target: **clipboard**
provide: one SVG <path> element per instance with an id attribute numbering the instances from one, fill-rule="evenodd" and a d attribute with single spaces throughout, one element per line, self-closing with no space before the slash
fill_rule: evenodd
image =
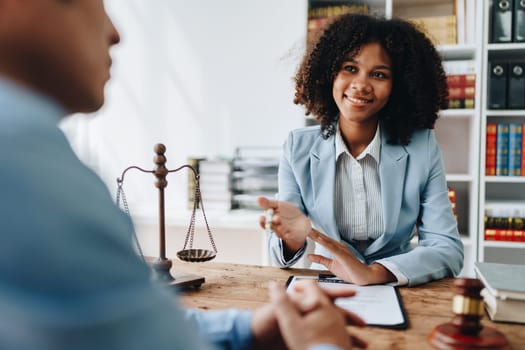
<path id="1" fill-rule="evenodd" d="M 400 330 L 407 329 L 409 324 L 405 309 L 397 286 L 383 285 L 379 285 L 361 286 L 352 284 L 338 278 L 333 275 L 320 274 L 319 276 L 305 276 L 293 275 L 289 277 L 286 283 L 287 289 L 291 287 L 295 281 L 307 279 L 312 279 L 316 280 L 320 283 L 322 288 L 336 288 L 342 285 L 349 286 L 357 291 L 356 296 L 347 298 L 336 298 L 335 303 L 340 307 L 346 309 L 358 315 L 365 320 L 368 326 Z"/>

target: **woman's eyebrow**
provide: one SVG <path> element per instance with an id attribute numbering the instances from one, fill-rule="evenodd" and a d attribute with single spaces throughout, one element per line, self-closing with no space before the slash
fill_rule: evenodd
<path id="1" fill-rule="evenodd" d="M 354 57 L 344 58 L 343 63 L 347 63 L 346 62 L 358 64 L 361 62 L 357 61 Z M 390 66 L 381 64 L 379 65 L 374 66 L 374 69 L 379 69 L 392 70 Z"/>

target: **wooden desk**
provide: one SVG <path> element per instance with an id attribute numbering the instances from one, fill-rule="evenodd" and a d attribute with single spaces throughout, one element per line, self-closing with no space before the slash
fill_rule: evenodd
<path id="1" fill-rule="evenodd" d="M 281 269 L 276 267 L 217 263 L 210 262 L 202 263 L 186 263 L 178 261 L 174 261 L 173 271 L 176 276 L 177 271 L 205 276 L 206 281 L 199 290 L 182 292 L 182 303 L 187 306 L 202 309 L 218 309 L 229 308 L 254 309 L 268 301 L 267 282 L 271 280 L 279 281 L 284 284 L 288 277 L 293 274 L 316 275 L 316 271 L 301 269 Z M 362 329 L 350 327 L 350 332 L 358 335 L 367 340 L 369 345 L 368 349 L 432 349 L 426 338 L 434 327 L 444 322 L 449 322 L 453 316 L 451 309 L 454 292 L 451 279 L 447 279 L 412 288 L 401 287 L 400 291 L 410 324 L 408 330 L 392 330 L 373 327 Z M 497 329 L 505 334 L 514 350 L 525 349 L 525 325 L 496 323 L 491 322 L 486 315 L 482 320 L 483 324 Z"/>

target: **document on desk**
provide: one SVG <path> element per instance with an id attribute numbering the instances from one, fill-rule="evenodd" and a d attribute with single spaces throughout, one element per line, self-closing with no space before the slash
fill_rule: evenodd
<path id="1" fill-rule="evenodd" d="M 345 298 L 336 298 L 335 303 L 340 307 L 348 310 L 358 315 L 370 326 L 374 326 L 401 329 L 406 329 L 408 325 L 406 314 L 397 287 L 386 285 L 379 285 L 361 286 L 348 283 L 335 277 L 326 277 L 326 275 L 320 275 L 320 277 L 312 276 L 290 276 L 287 285 L 288 290 L 291 289 L 294 283 L 300 280 L 309 280 L 313 279 L 317 280 L 322 288 L 334 288 L 349 287 L 356 291 L 356 296 Z"/>

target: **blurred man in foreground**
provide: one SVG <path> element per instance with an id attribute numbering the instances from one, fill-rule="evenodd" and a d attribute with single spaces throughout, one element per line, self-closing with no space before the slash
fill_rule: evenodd
<path id="1" fill-rule="evenodd" d="M 362 324 L 360 319 L 335 307 L 332 301 L 337 295 L 321 291 L 315 284 L 305 285 L 289 295 L 276 285 L 271 288 L 271 304 L 253 312 L 233 310 L 209 312 L 183 311 L 166 291 L 151 282 L 149 270 L 135 254 L 131 242 L 133 227 L 130 219 L 116 207 L 102 181 L 79 161 L 57 124 L 66 115 L 79 112 L 93 112 L 102 106 L 111 64 L 109 49 L 121 39 L 105 12 L 102 0 L 0 0 L 0 199 L 0 349 L 207 349 L 213 346 L 230 349 L 260 348 L 325 349 L 349 349 L 353 343 L 345 329 L 346 322 Z"/>

